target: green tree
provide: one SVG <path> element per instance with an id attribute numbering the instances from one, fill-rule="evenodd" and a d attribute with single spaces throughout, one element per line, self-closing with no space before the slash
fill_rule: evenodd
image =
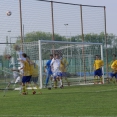
<path id="1" fill-rule="evenodd" d="M 102 32 L 99 34 L 92 33 L 84 34 L 84 42 L 98 43 L 102 43 L 105 44 L 106 43 L 105 40 L 105 36 L 104 32 Z M 117 43 L 117 39 L 113 39 L 115 38 L 115 35 L 113 34 L 107 34 L 107 43 L 108 45 L 112 45 L 112 43 Z M 72 42 L 82 42 L 82 35 L 75 35 L 77 36 L 72 36 L 71 39 Z"/>
<path id="2" fill-rule="evenodd" d="M 41 40 L 52 40 L 52 34 L 48 32 L 47 34 L 47 32 L 43 32 L 37 31 L 35 32 L 34 30 L 33 32 L 27 33 L 24 37 L 24 42 L 29 42 Z M 54 37 L 56 41 L 64 41 L 67 39 L 65 37 L 58 34 L 54 34 Z M 19 38 L 17 42 L 20 42 L 20 38 Z"/>

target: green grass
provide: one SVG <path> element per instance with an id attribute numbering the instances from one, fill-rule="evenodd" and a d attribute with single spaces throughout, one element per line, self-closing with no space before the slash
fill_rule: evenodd
<path id="1" fill-rule="evenodd" d="M 113 84 L 114 85 L 110 84 L 106 85 L 100 85 L 82 86 L 70 87 L 66 87 L 63 89 L 53 89 L 51 90 L 43 89 L 42 92 L 44 94 L 40 95 L 38 94 L 34 95 L 33 96 L 31 90 L 29 90 L 29 94 L 27 95 L 19 95 L 19 91 L 7 91 L 5 97 L 3 97 L 3 93 L 4 92 L 0 91 L 0 117 L 18 117 L 15 115 L 18 115 L 22 117 L 64 117 L 72 116 L 74 117 L 81 116 L 116 116 L 117 114 L 117 86 Z"/>

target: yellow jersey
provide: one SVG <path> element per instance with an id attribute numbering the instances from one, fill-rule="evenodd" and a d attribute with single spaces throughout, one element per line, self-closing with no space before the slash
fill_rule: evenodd
<path id="1" fill-rule="evenodd" d="M 111 68 L 115 71 L 117 71 L 117 60 L 116 60 L 112 63 Z"/>
<path id="2" fill-rule="evenodd" d="M 38 70 L 38 65 L 34 64 L 36 65 L 32 64 L 34 65 L 31 65 L 32 75 L 32 77 L 38 77 L 38 72 L 39 68 Z"/>
<path id="3" fill-rule="evenodd" d="M 112 70 L 111 66 L 115 60 L 113 60 L 109 63 L 108 67 L 109 65 L 109 71 L 113 71 Z"/>
<path id="4" fill-rule="evenodd" d="M 31 74 L 30 69 L 30 65 L 27 61 L 23 61 L 23 76 L 30 76 Z"/>
<path id="5" fill-rule="evenodd" d="M 60 71 L 62 72 L 66 72 L 66 67 L 68 64 L 67 60 L 64 58 L 63 58 L 60 63 Z"/>
<path id="6" fill-rule="evenodd" d="M 104 65 L 104 62 L 101 60 L 95 60 L 94 65 L 94 69 L 96 70 L 100 68 Z"/>
<path id="7" fill-rule="evenodd" d="M 33 73 L 33 65 L 30 65 L 30 72 L 32 76 Z"/>

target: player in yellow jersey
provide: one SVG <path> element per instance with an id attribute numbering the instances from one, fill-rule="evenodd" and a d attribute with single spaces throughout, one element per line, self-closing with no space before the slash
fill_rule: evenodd
<path id="1" fill-rule="evenodd" d="M 101 84 L 103 84 L 102 77 L 102 67 L 104 64 L 104 62 L 100 59 L 99 55 L 96 55 L 96 60 L 94 62 L 94 80 L 95 78 L 94 84 L 96 84 L 100 81 L 98 81 L 98 76 L 100 79 Z"/>
<path id="2" fill-rule="evenodd" d="M 111 77 L 115 77 L 116 79 L 116 83 L 117 81 L 117 60 L 113 61 L 113 63 L 111 64 L 112 72 Z"/>
<path id="3" fill-rule="evenodd" d="M 67 60 L 66 59 L 66 58 L 61 57 L 60 68 L 60 70 L 62 74 L 62 79 L 64 77 L 67 82 L 68 86 L 71 84 L 69 83 L 67 77 L 65 76 L 67 76 L 66 72 L 66 68 L 68 64 Z"/>
<path id="4" fill-rule="evenodd" d="M 111 64 L 112 65 L 115 60 L 116 62 L 116 55 L 115 54 L 111 55 L 113 56 L 113 60 L 110 62 L 109 66 L 111 69 L 110 76 L 110 80 L 108 81 L 112 82 L 110 81 L 115 82 L 115 80 L 113 78 L 115 77 L 117 80 L 117 72 L 111 68 Z"/>
<path id="5" fill-rule="evenodd" d="M 36 87 L 39 91 L 39 94 L 42 94 L 40 90 L 39 86 L 37 82 L 38 82 L 38 72 L 39 68 L 38 70 L 38 65 L 36 64 L 32 61 L 31 61 L 29 56 L 27 56 L 27 59 L 30 64 L 31 80 L 30 81 L 33 93 L 34 94 L 36 94 L 36 92 L 33 87 L 32 83 L 34 83 L 34 87 L 35 85 Z"/>
<path id="6" fill-rule="evenodd" d="M 23 74 L 22 81 L 23 90 L 22 94 L 25 95 L 27 94 L 26 85 L 29 81 L 30 82 L 31 77 L 30 66 L 29 62 L 26 60 L 20 60 L 22 63 L 23 64 L 21 69 L 23 70 Z M 24 52 L 22 55 L 25 59 L 27 56 Z"/>

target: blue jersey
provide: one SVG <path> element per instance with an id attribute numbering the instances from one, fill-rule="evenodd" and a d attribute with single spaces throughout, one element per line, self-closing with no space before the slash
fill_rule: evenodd
<path id="1" fill-rule="evenodd" d="M 51 60 L 48 60 L 46 64 L 47 70 L 48 73 L 51 74 L 52 74 L 51 68 L 50 63 L 51 65 Z"/>

